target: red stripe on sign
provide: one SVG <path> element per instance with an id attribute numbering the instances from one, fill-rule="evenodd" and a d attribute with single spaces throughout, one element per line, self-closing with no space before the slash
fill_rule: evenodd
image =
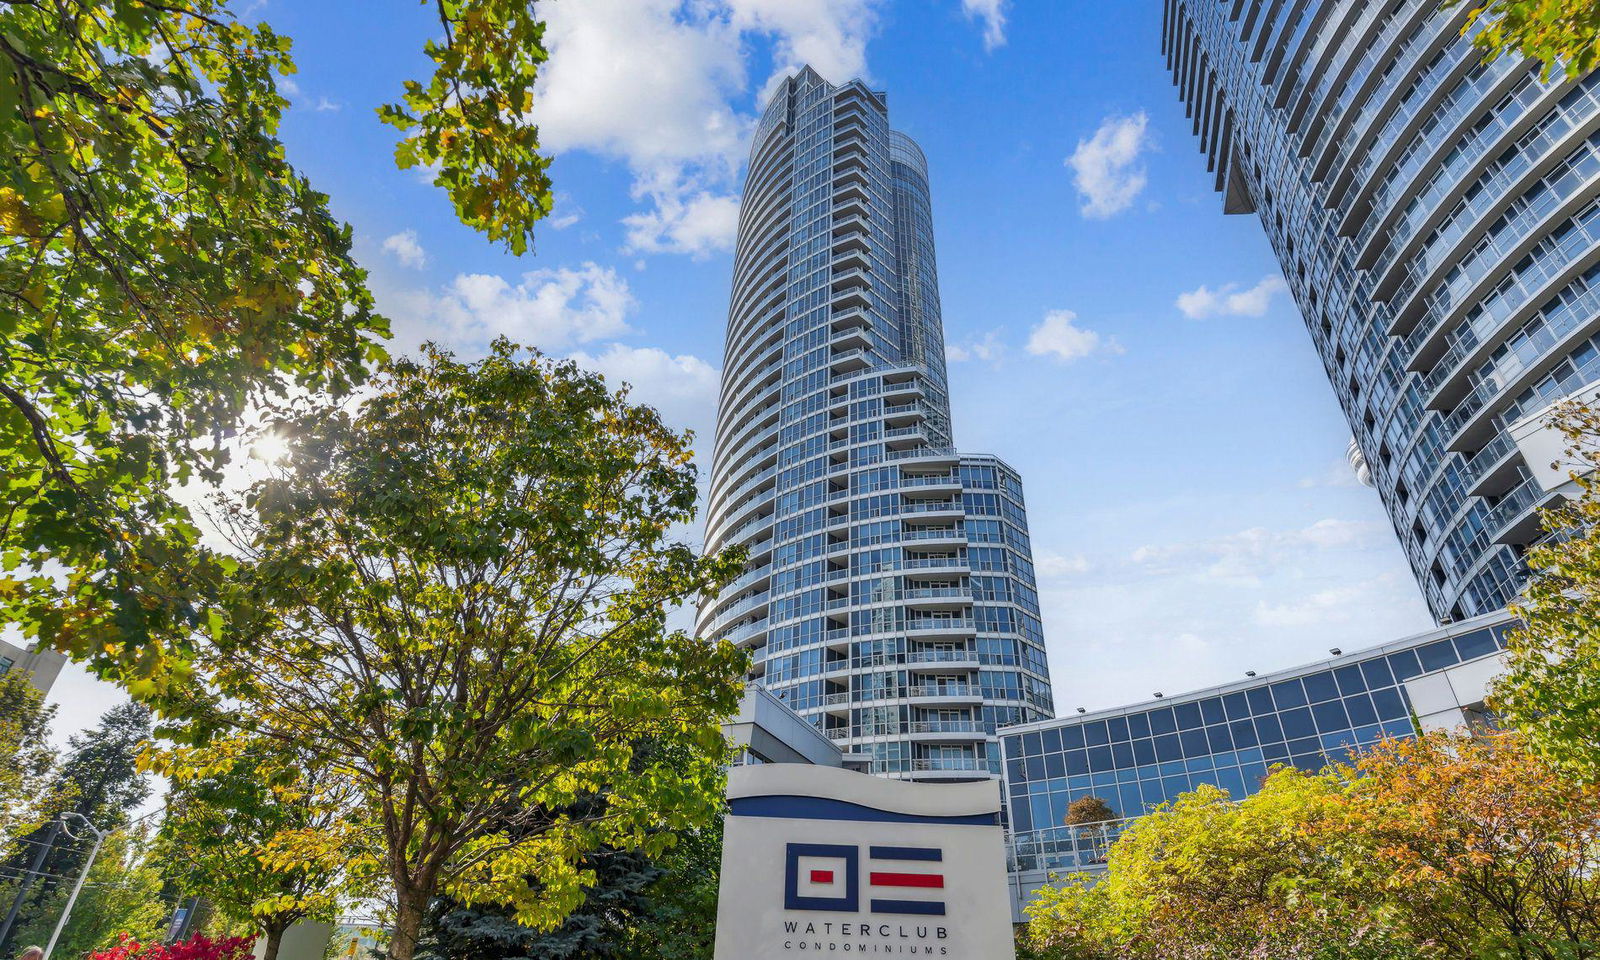
<path id="1" fill-rule="evenodd" d="M 830 870 L 812 870 L 810 873 L 810 882 L 817 884 L 831 884 L 834 879 L 834 873 Z"/>
<path id="2" fill-rule="evenodd" d="M 871 872 L 870 877 L 870 885 L 877 886 L 911 887 L 922 888 L 943 888 L 944 882 L 942 875 L 877 872 Z"/>

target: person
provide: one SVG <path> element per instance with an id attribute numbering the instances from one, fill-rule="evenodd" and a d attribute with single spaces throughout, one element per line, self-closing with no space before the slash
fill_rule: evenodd
<path id="1" fill-rule="evenodd" d="M 43 960 L 44 952 L 42 948 L 36 945 L 32 945 L 25 948 L 18 958 L 18 960 Z"/>

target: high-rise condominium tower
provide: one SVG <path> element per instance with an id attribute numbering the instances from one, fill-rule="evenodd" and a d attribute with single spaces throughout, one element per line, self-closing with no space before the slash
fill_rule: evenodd
<path id="1" fill-rule="evenodd" d="M 885 96 L 856 81 L 834 87 L 808 68 L 782 83 L 755 130 L 740 215 L 706 532 L 708 548 L 745 547 L 747 571 L 699 612 L 701 635 L 732 640 L 753 653 L 753 676 L 848 750 L 870 756 L 876 773 L 913 779 L 967 779 L 999 773 L 995 727 L 1050 716 L 1052 707 L 1020 478 L 996 457 L 958 455 L 952 444 L 926 160 L 913 140 L 889 129 Z"/>
<path id="2" fill-rule="evenodd" d="M 1507 430 L 1600 376 L 1600 74 L 1575 82 L 1509 56 L 1486 66 L 1462 29 L 1469 4 L 1441 12 L 1437 0 L 1165 0 L 1163 48 L 1229 212 L 1259 214 L 1434 617 L 1458 619 L 1499 608 L 1518 591 L 1525 577 L 1522 553 L 1540 535 L 1536 510 L 1548 497 Z"/>

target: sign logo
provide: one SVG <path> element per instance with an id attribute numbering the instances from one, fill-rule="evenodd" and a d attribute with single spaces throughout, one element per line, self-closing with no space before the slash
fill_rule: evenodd
<path id="1" fill-rule="evenodd" d="M 788 843 L 785 860 L 785 910 L 860 912 L 860 847 L 853 845 Z M 944 874 L 930 871 L 929 864 L 942 863 L 941 848 L 885 846 L 868 846 L 868 858 L 872 865 L 868 872 L 867 885 L 870 889 L 870 913 L 943 916 L 946 904 L 942 899 L 926 899 L 927 894 L 944 889 Z"/>

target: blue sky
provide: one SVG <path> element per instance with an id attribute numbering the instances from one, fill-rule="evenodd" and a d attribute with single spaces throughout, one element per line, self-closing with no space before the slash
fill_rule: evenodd
<path id="1" fill-rule="evenodd" d="M 957 444 L 1009 460 L 1025 478 L 1058 711 L 1102 707 L 1219 682 L 1398 637 L 1431 625 L 1375 493 L 1355 483 L 1343 456 L 1350 435 L 1254 217 L 1225 217 L 1159 54 L 1159 0 L 687 0 L 539 0 L 552 56 L 536 104 L 559 200 L 531 255 L 514 259 L 456 222 L 441 191 L 392 165 L 393 131 L 379 124 L 373 109 L 427 69 L 420 47 L 433 28 L 429 4 L 266 0 L 253 13 L 294 38 L 293 106 L 282 130 L 290 157 L 355 228 L 356 249 L 403 350 L 428 337 L 471 355 L 499 332 L 621 379 L 710 448 L 744 137 L 774 79 L 805 61 L 836 82 L 858 75 L 888 92 L 892 123 L 917 138 L 929 157 Z M 64 731 L 92 722 L 115 693 L 75 671 L 58 688 Z"/>

